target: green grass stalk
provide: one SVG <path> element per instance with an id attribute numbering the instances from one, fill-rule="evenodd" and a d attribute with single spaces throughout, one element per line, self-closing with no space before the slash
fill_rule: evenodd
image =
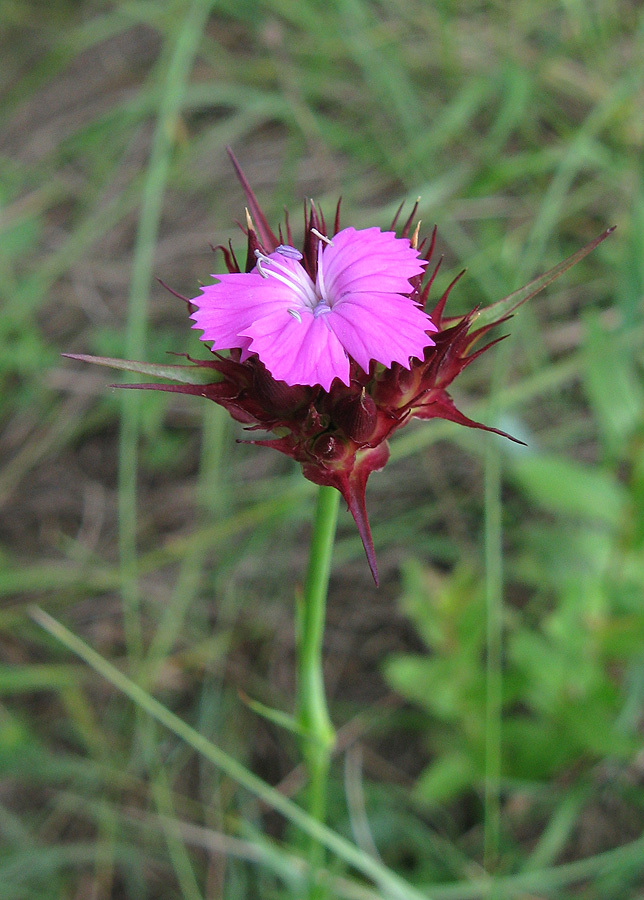
<path id="1" fill-rule="evenodd" d="M 166 707 L 42 609 L 32 606 L 29 610 L 30 618 L 71 651 L 80 657 L 96 672 L 134 702 L 136 706 L 172 732 L 226 775 L 270 807 L 279 812 L 317 843 L 321 844 L 374 883 L 385 897 L 395 900 L 431 900 L 429 895 L 418 890 L 384 865 L 310 815 L 274 788 L 252 773 L 236 759 L 223 751 Z"/>
<path id="2" fill-rule="evenodd" d="M 162 70 L 166 73 L 161 86 L 158 113 L 142 196 L 130 290 L 124 354 L 129 358 L 143 358 L 146 337 L 148 296 L 153 273 L 154 255 L 178 121 L 184 93 L 207 18 L 212 6 L 212 0 L 193 0 L 178 28 L 176 39 L 167 59 L 162 57 Z M 142 642 L 140 616 L 140 599 L 137 576 L 136 535 L 137 505 L 136 499 L 137 465 L 137 451 L 141 397 L 137 391 L 123 393 L 119 461 L 119 547 L 121 566 L 121 583 L 124 605 L 124 623 L 130 657 L 139 664 L 142 653 Z"/>
<path id="3" fill-rule="evenodd" d="M 486 625 L 486 706 L 485 729 L 484 848 L 484 867 L 488 873 L 492 873 L 498 864 L 500 833 L 500 800 L 502 733 L 502 641 L 503 589 L 501 535 L 501 470 L 499 450 L 489 437 L 485 468 L 485 563 Z"/>
<path id="4" fill-rule="evenodd" d="M 501 825 L 502 729 L 503 709 L 503 590 L 502 503 L 501 499 L 502 473 L 500 450 L 492 435 L 488 435 L 485 455 L 484 498 L 485 517 L 484 534 L 486 621 L 486 693 L 485 732 L 484 838 L 483 858 L 486 871 L 493 876 L 499 861 Z M 496 357 L 490 389 L 489 416 L 492 421 L 496 415 L 511 356 L 512 341 L 507 341 Z"/>

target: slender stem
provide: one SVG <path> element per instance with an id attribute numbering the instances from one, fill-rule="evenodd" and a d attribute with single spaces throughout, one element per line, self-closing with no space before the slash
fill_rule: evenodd
<path id="1" fill-rule="evenodd" d="M 328 586 L 340 495 L 333 487 L 319 486 L 307 574 L 303 595 L 298 603 L 297 620 L 297 719 L 303 733 L 302 751 L 309 778 L 308 802 L 310 816 L 324 825 L 326 817 L 326 803 L 331 752 L 335 742 L 335 734 L 328 712 L 323 678 L 322 653 Z M 314 839 L 310 842 L 309 857 L 313 879 L 324 862 L 324 848 Z M 312 881 L 309 896 L 310 900 L 319 897 L 318 889 Z"/>
<path id="2" fill-rule="evenodd" d="M 485 780 L 484 865 L 489 874 L 493 873 L 497 865 L 499 853 L 501 808 L 500 804 L 502 733 L 502 655 L 503 587 L 501 542 L 502 538 L 500 490 L 501 486 L 501 468 L 498 448 L 488 441 L 485 472 L 485 486 L 486 636 L 487 651 L 486 672 Z"/>
<path id="3" fill-rule="evenodd" d="M 503 642 L 503 576 L 502 509 L 501 499 L 502 477 L 501 457 L 492 435 L 488 435 L 485 460 L 485 516 L 484 535 L 485 557 L 486 635 L 486 651 L 485 782 L 484 813 L 484 866 L 488 874 L 494 875 L 499 863 L 501 827 L 502 730 L 503 724 L 503 673 L 502 664 Z M 511 350 L 511 341 L 497 353 L 490 392 L 489 415 L 491 420 L 495 419 L 499 407 L 501 391 L 508 372 Z M 492 900 L 496 895 L 496 889 L 492 888 Z"/>

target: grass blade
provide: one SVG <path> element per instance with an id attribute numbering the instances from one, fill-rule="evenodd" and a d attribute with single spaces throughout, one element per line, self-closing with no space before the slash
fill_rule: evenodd
<path id="1" fill-rule="evenodd" d="M 137 707 L 175 734 L 229 777 L 323 845 L 376 884 L 385 896 L 401 900 L 429 900 L 428 896 L 418 891 L 382 864 L 372 858 L 329 828 L 316 821 L 298 806 L 251 772 L 177 716 L 42 609 L 34 606 L 29 609 L 30 618 L 82 659 L 95 671 L 134 702 Z"/>

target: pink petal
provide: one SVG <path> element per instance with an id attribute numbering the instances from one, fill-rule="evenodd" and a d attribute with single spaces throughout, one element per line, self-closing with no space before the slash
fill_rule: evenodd
<path id="1" fill-rule="evenodd" d="M 334 332 L 347 352 L 364 370 L 368 371 L 370 361 L 375 360 L 388 367 L 395 361 L 409 369 L 410 357 L 423 358 L 425 348 L 435 343 L 426 332 L 437 330 L 429 318 L 409 298 L 394 294 L 371 293 L 367 294 L 352 294 L 336 304 L 329 315 L 329 326 Z"/>
<path id="2" fill-rule="evenodd" d="M 265 278 L 255 272 L 218 275 L 218 283 L 203 287 L 201 295 L 190 301 L 199 308 L 191 316 L 195 323 L 194 327 L 203 331 L 202 340 L 212 341 L 214 349 L 246 348 L 249 340 L 241 335 L 255 320 L 273 311 L 285 309 L 290 305 L 300 306 L 299 295 L 281 282 L 272 278 Z"/>
<path id="3" fill-rule="evenodd" d="M 251 339 L 250 350 L 256 353 L 274 378 L 290 385 L 320 385 L 327 392 L 336 376 L 349 386 L 349 361 L 341 343 L 326 323 L 331 313 L 314 317 L 310 310 L 300 309 L 301 322 L 285 311 L 275 311 L 258 320 L 244 332 Z"/>
<path id="4" fill-rule="evenodd" d="M 426 264 L 407 239 L 397 238 L 394 232 L 383 232 L 375 227 L 361 230 L 350 228 L 345 229 L 334 236 L 332 245 L 325 247 L 322 256 L 322 275 L 326 296 L 333 300 L 339 299 L 349 291 L 389 291 L 401 294 L 409 294 L 411 289 L 409 279 L 422 273 Z"/>

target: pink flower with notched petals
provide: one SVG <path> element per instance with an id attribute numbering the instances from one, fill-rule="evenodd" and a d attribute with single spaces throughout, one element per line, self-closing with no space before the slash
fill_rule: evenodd
<path id="1" fill-rule="evenodd" d="M 247 213 L 245 273 L 241 270 L 231 246 L 220 246 L 228 270 L 194 300 L 183 297 L 204 340 L 214 342 L 209 360 L 190 360 L 190 366 L 157 367 L 143 363 L 81 356 L 77 358 L 145 373 L 151 371 L 179 383 L 152 383 L 120 386 L 199 395 L 218 403 L 252 432 L 262 429 L 275 437 L 249 441 L 276 449 L 300 463 L 304 476 L 315 483 L 339 489 L 356 523 L 376 584 L 377 568 L 365 503 L 365 490 L 370 475 L 387 464 L 389 437 L 414 419 L 443 418 L 472 428 L 497 431 L 467 418 L 454 404 L 447 390 L 456 377 L 496 340 L 474 350 L 476 344 L 520 305 L 604 240 L 611 228 L 549 272 L 489 308 L 448 319 L 443 312 L 456 276 L 428 315 L 424 311 L 440 260 L 427 279 L 422 276 L 434 253 L 436 230 L 429 241 L 418 242 L 418 228 L 409 239 L 416 204 L 399 235 L 376 228 L 340 230 L 338 204 L 331 236 L 327 236 L 324 218 L 313 205 L 305 209 L 305 232 L 302 253 L 293 247 L 289 222 L 285 222 L 285 241 L 273 233 L 247 180 L 229 150 L 229 154 L 258 227 Z"/>
<path id="2" fill-rule="evenodd" d="M 318 233 L 317 271 L 314 280 L 301 262 L 303 256 L 296 248 L 282 244 L 269 254 L 255 249 L 256 266 L 251 272 L 217 275 L 218 283 L 203 288 L 201 296 L 190 301 L 198 308 L 191 314 L 205 341 L 213 341 L 213 350 L 241 349 L 242 361 L 255 353 L 274 378 L 289 385 L 319 385 L 327 392 L 335 378 L 350 386 L 350 358 L 367 373 L 373 360 L 388 368 L 395 362 L 409 370 L 411 358 L 422 359 L 426 348 L 435 345 L 429 334 L 437 330 L 430 317 L 410 298 L 413 288 L 409 280 L 421 276 L 427 263 L 407 238 L 398 238 L 394 232 L 384 232 L 376 227 L 359 230 L 349 226 L 329 238 Z"/>

